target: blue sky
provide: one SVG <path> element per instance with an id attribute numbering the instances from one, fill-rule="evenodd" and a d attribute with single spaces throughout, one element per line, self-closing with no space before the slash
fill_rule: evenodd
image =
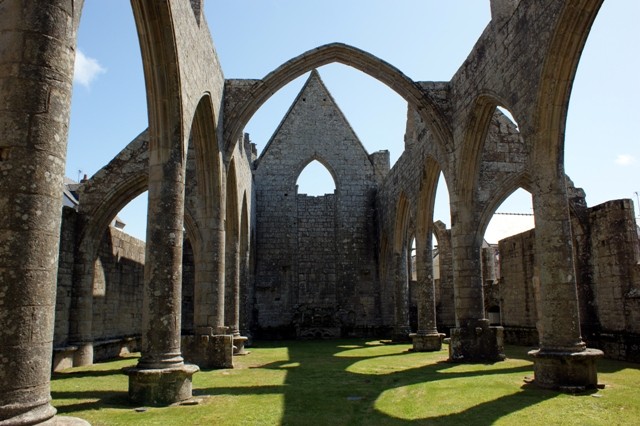
<path id="1" fill-rule="evenodd" d="M 205 13 L 226 78 L 261 78 L 287 60 L 309 49 L 331 42 L 343 42 L 367 51 L 394 65 L 415 81 L 448 81 L 465 59 L 490 18 L 489 0 L 401 0 L 392 3 L 381 0 L 318 1 L 274 0 L 206 0 Z M 640 84 L 636 76 L 640 67 L 640 3 L 636 0 L 609 0 L 604 3 L 586 46 L 574 85 L 566 131 L 565 169 L 576 185 L 585 189 L 589 206 L 617 198 L 636 198 L 635 192 L 640 190 L 640 142 L 636 127 L 640 121 Z M 86 0 L 79 34 L 77 63 L 67 161 L 67 175 L 73 179 L 94 174 L 147 126 L 145 90 L 138 42 L 129 0 Z M 381 83 L 349 67 L 335 64 L 318 69 L 322 78 L 368 151 L 390 150 L 393 163 L 402 152 L 407 103 Z M 257 112 L 246 129 L 260 151 L 265 145 L 308 76 L 303 76 L 285 87 Z M 145 193 L 119 214 L 127 224 L 126 231 L 143 240 L 146 221 L 146 197 Z M 518 190 L 497 211 L 530 213 L 530 195 Z M 506 230 L 494 230 L 495 224 L 486 232 L 490 242 L 516 229 L 505 215 L 498 221 Z M 436 217 L 449 224 L 447 197 L 441 189 L 436 201 Z M 333 185 L 330 179 L 312 174 L 313 188 L 322 194 L 326 189 L 317 182 Z"/>

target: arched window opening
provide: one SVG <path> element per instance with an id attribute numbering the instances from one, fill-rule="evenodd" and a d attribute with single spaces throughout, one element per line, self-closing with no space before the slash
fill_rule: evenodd
<path id="1" fill-rule="evenodd" d="M 336 189 L 336 185 L 332 175 L 326 167 L 316 160 L 312 160 L 303 170 L 300 174 L 296 183 L 298 194 L 305 194 L 309 196 L 321 196 L 334 193 Z"/>
<path id="2" fill-rule="evenodd" d="M 409 276 L 411 281 L 417 281 L 416 256 L 416 240 L 413 236 L 410 241 L 409 250 Z"/>
<path id="3" fill-rule="evenodd" d="M 116 216 L 112 222 L 111 225 L 136 238 L 142 241 L 146 241 L 147 214 L 148 192 L 146 191 L 141 194 L 129 202 Z"/>
<path id="4" fill-rule="evenodd" d="M 434 213 L 433 218 L 434 222 L 438 220 L 442 222 L 448 227 L 450 227 L 451 220 L 450 219 L 450 207 L 449 192 L 448 187 L 446 181 L 442 172 L 441 172 L 438 179 L 438 184 L 436 192 L 434 207 Z"/>
<path id="5" fill-rule="evenodd" d="M 503 239 L 523 232 L 533 228 L 535 224 L 533 212 L 531 193 L 521 188 L 511 194 L 499 207 L 494 214 L 485 231 L 484 239 L 491 244 L 496 244 Z"/>
<path id="6" fill-rule="evenodd" d="M 507 109 L 501 106 L 497 106 L 496 109 L 512 122 L 515 126 L 517 130 L 519 130 L 519 126 L 517 122 L 511 112 Z"/>

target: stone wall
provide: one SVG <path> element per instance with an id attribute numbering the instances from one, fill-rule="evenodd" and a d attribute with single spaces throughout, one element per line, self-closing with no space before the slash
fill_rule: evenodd
<path id="1" fill-rule="evenodd" d="M 113 227 L 109 227 L 102 238 L 94 273 L 93 298 L 93 336 L 96 341 L 109 340 L 125 336 L 139 335 L 142 318 L 142 306 L 145 246 L 143 242 Z"/>
<path id="2" fill-rule="evenodd" d="M 536 325 L 537 317 L 534 282 L 535 278 L 535 231 L 533 229 L 510 237 L 499 242 L 500 270 L 500 278 L 499 291 L 501 323 L 505 329 L 505 340 L 512 343 L 533 344 L 537 343 L 537 336 Z"/>
<path id="3" fill-rule="evenodd" d="M 257 162 L 255 173 L 256 197 L 256 233 L 255 328 L 265 336 L 298 335 L 331 336 L 349 334 L 357 330 L 361 333 L 379 325 L 378 286 L 376 263 L 376 238 L 373 207 L 376 184 L 374 165 L 315 70 Z M 315 199 L 298 194 L 296 182 L 303 169 L 315 159 L 329 169 L 336 186 L 335 194 Z"/>
<path id="4" fill-rule="evenodd" d="M 55 316 L 54 339 L 54 348 L 59 348 L 68 344 L 69 332 L 69 320 L 73 287 L 73 276 L 75 253 L 75 245 L 76 241 L 75 236 L 77 214 L 74 209 L 67 207 L 63 207 L 62 212 L 62 217 L 60 241 L 60 249 L 57 279 L 56 309 Z"/>
<path id="5" fill-rule="evenodd" d="M 576 267 L 580 305 L 582 335 L 589 345 L 603 349 L 607 357 L 636 361 L 640 361 L 640 277 L 639 271 L 640 247 L 632 200 L 625 199 L 610 201 L 587 209 L 573 208 L 572 213 L 572 222 L 575 250 L 577 256 Z M 502 323 L 505 328 L 505 341 L 513 343 L 535 344 L 537 313 L 536 308 L 535 231 L 531 230 L 502 240 L 499 244 L 501 276 L 500 281 L 500 292 Z"/>

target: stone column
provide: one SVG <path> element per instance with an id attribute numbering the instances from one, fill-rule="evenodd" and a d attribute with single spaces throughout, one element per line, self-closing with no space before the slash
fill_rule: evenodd
<path id="1" fill-rule="evenodd" d="M 578 299 L 573 256 L 573 247 L 565 183 L 564 177 L 552 179 L 551 185 L 546 179 L 544 184 L 537 187 L 545 189 L 544 193 L 540 188 L 533 197 L 536 226 L 536 255 L 539 273 L 539 307 L 538 331 L 540 339 L 540 348 L 529 353 L 534 359 L 534 367 L 535 383 L 542 388 L 594 388 L 597 384 L 596 360 L 603 355 L 602 351 L 587 348 L 581 337 Z"/>
<path id="2" fill-rule="evenodd" d="M 413 341 L 413 350 L 421 352 L 428 351 L 436 351 L 441 350 L 443 334 L 438 333 L 436 325 L 435 300 L 435 290 L 433 277 L 432 237 L 429 231 L 422 242 L 420 238 L 417 239 L 416 264 L 418 283 L 417 282 L 418 298 L 418 331 L 409 335 Z"/>
<path id="3" fill-rule="evenodd" d="M 182 347 L 186 359 L 203 368 L 233 368 L 233 346 L 232 337 L 225 335 L 227 329 L 224 325 L 225 287 L 225 233 L 223 225 L 224 207 L 217 199 L 208 202 L 217 207 L 207 209 L 204 202 L 199 204 L 199 220 L 203 227 L 203 241 L 194 247 L 195 261 L 194 316 L 195 332 L 193 336 L 182 336 Z M 204 211 L 215 212 L 208 215 Z"/>
<path id="4" fill-rule="evenodd" d="M 489 320 L 485 318 L 481 263 L 481 239 L 477 238 L 472 228 L 470 220 L 464 221 L 460 220 L 464 217 L 473 217 L 470 215 L 458 214 L 459 223 L 452 227 L 452 242 L 456 323 L 456 328 L 451 329 L 451 336 L 449 350 L 449 360 L 459 362 L 498 361 L 505 359 L 503 344 L 503 327 L 489 327 Z"/>
<path id="5" fill-rule="evenodd" d="M 76 32 L 83 1 L 55 0 L 44 2 L 27 2 L 16 0 L 0 1 L 0 203 L 0 347 L 0 424 L 29 425 L 60 420 L 54 417 L 56 411 L 50 404 L 50 381 L 62 204 L 62 192 L 71 101 L 73 68 L 75 56 Z M 76 418 L 74 424 L 87 424 Z"/>
<path id="6" fill-rule="evenodd" d="M 395 286 L 395 322 L 393 334 L 393 341 L 398 342 L 409 342 L 410 326 L 408 295 L 407 254 L 407 249 L 402 249 L 402 253 L 394 253 L 394 268 L 395 278 L 394 282 Z"/>
<path id="7" fill-rule="evenodd" d="M 73 293 L 70 320 L 70 328 L 69 339 L 70 343 L 77 347 L 73 357 L 73 366 L 83 366 L 93 364 L 93 337 L 92 333 L 93 315 L 93 282 L 97 248 L 89 242 L 83 239 L 76 251 L 73 275 Z M 99 241 L 94 243 L 99 245 Z"/>
<path id="8" fill-rule="evenodd" d="M 190 398 L 192 394 L 191 376 L 199 370 L 197 366 L 184 364 L 181 354 L 181 313 L 182 257 L 184 204 L 184 184 L 185 160 L 182 153 L 181 140 L 153 144 L 153 137 L 159 137 L 152 134 L 150 146 L 158 150 L 168 146 L 168 156 L 150 151 L 149 193 L 143 303 L 142 344 L 142 355 L 136 367 L 125 371 L 129 376 L 129 398 L 138 403 L 152 405 L 166 405 Z"/>
<path id="9" fill-rule="evenodd" d="M 244 348 L 245 347 L 245 343 L 248 339 L 240 334 L 240 269 L 241 265 L 240 258 L 240 245 L 237 239 L 233 244 L 232 251 L 233 262 L 231 275 L 232 281 L 232 302 L 231 317 L 229 322 L 230 326 L 230 330 L 233 336 L 234 350 L 234 355 L 244 355 L 247 353 Z"/>

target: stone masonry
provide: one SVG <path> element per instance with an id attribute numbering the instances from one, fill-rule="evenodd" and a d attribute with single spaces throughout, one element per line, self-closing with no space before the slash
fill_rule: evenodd
<path id="1" fill-rule="evenodd" d="M 80 186 L 78 215 L 60 212 L 77 29 L 84 1 L 0 2 L 0 235 L 0 424 L 24 425 L 58 421 L 50 402 L 49 382 L 55 345 L 74 366 L 93 363 L 102 342 L 139 334 L 140 360 L 129 372 L 129 398 L 139 404 L 165 405 L 191 398 L 191 376 L 201 367 L 231 366 L 234 349 L 240 353 L 247 336 L 323 337 L 374 334 L 401 340 L 413 336 L 416 351 L 436 348 L 443 330 L 451 335 L 450 359 L 457 362 L 500 361 L 505 329 L 489 320 L 495 306 L 484 301 L 495 298 L 491 271 L 483 254 L 483 234 L 498 205 L 518 187 L 531 192 L 534 201 L 535 237 L 505 251 L 507 263 L 526 259 L 526 272 L 505 264 L 504 279 L 528 280 L 513 286 L 510 303 L 529 306 L 521 318 L 503 306 L 504 321 L 532 328 L 538 349 L 531 351 L 536 384 L 544 388 L 587 388 L 597 385 L 596 360 L 603 352 L 586 346 L 593 343 L 615 357 L 634 357 L 638 331 L 637 237 L 628 199 L 588 209 L 565 177 L 563 160 L 564 132 L 571 87 L 583 47 L 603 0 L 490 0 L 492 18 L 469 55 L 448 82 L 414 82 L 394 66 L 358 48 L 335 42 L 301 53 L 261 79 L 230 79 L 224 77 L 199 0 L 131 0 L 147 85 L 148 127 L 103 169 Z M 408 105 L 405 151 L 391 170 L 387 152 L 367 153 L 314 70 L 330 63 L 348 65 L 391 87 Z M 273 94 L 292 80 L 310 71 L 310 78 L 260 158 L 243 132 L 249 119 Z M 125 237 L 103 238 L 119 209 L 148 189 L 148 225 L 142 281 L 133 279 L 143 257 Z M 313 199 L 298 193 L 295 183 L 302 169 L 315 159 L 329 170 L 337 187 L 334 193 Z M 444 231 L 434 224 L 433 203 L 441 174 L 449 189 L 452 228 Z M 434 280 L 431 243 L 435 232 L 443 262 L 438 283 Z M 414 237 L 416 250 L 415 283 L 411 284 L 410 251 Z M 411 291 L 416 303 L 415 331 L 410 327 Z M 132 263 L 117 261 L 118 252 L 132 257 Z M 508 110 L 519 124 L 512 123 L 498 107 Z M 127 330 L 131 320 L 139 321 L 139 330 Z M 114 303 L 122 304 L 122 313 L 114 314 Z"/>

